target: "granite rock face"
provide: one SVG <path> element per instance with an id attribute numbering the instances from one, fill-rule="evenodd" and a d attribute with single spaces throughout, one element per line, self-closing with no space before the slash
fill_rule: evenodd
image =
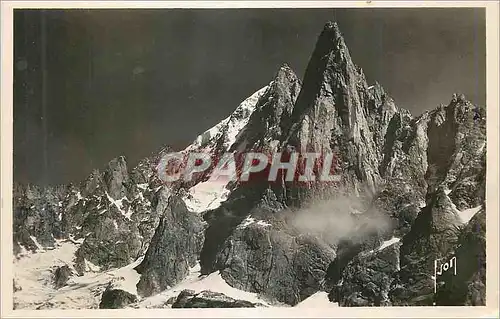
<path id="1" fill-rule="evenodd" d="M 457 269 L 457 274 L 455 275 L 451 272 L 446 272 L 438 278 L 439 288 L 436 295 L 436 305 L 447 305 L 486 306 L 485 296 L 486 282 L 486 215 L 483 207 L 471 220 L 468 225 L 461 230 L 458 237 L 458 244 L 454 255 L 447 256 L 444 260 L 450 260 L 452 257 L 456 257 Z"/>
<path id="2" fill-rule="evenodd" d="M 121 289 L 113 288 L 110 284 L 103 293 L 99 305 L 99 309 L 121 309 L 137 301 L 137 296 L 130 293 Z"/>
<path id="3" fill-rule="evenodd" d="M 335 251 L 329 246 L 318 238 L 299 234 L 292 229 L 287 230 L 285 225 L 279 221 L 270 222 L 249 217 L 242 222 L 225 242 L 217 257 L 217 267 L 220 271 L 221 275 L 231 286 L 247 291 L 258 293 L 272 300 L 288 304 L 294 305 L 318 291 L 322 289 L 326 270 L 331 261 L 335 258 Z"/>
<path id="4" fill-rule="evenodd" d="M 194 213 L 188 211 L 185 204 L 181 198 L 175 196 L 171 196 L 153 237 L 150 245 L 141 264 L 135 268 L 142 276 L 137 286 L 139 294 L 147 296 L 160 292 L 175 285 L 184 279 L 188 273 L 190 268 L 196 265 L 202 246 L 204 238 L 204 230 L 205 226 L 200 216 Z"/>
<path id="5" fill-rule="evenodd" d="M 380 250 L 370 251 L 359 254 L 347 264 L 342 274 L 342 278 L 338 286 L 333 289 L 330 294 L 331 298 L 339 303 L 340 306 L 390 306 L 389 293 L 395 275 L 399 270 L 399 245 L 396 243 Z"/>
<path id="6" fill-rule="evenodd" d="M 183 290 L 178 296 L 174 303 L 172 304 L 172 308 L 253 308 L 261 305 L 247 301 L 235 299 L 227 296 L 221 293 L 209 291 L 207 290 L 196 293 L 191 290 Z"/>
<path id="7" fill-rule="evenodd" d="M 57 289 L 64 287 L 67 283 L 69 279 L 74 273 L 73 269 L 71 269 L 71 267 L 67 265 L 62 265 L 64 266 L 57 267 L 54 271 L 54 287 Z"/>
<path id="8" fill-rule="evenodd" d="M 288 134 L 287 130 L 297 97 L 301 89 L 301 82 L 293 70 L 288 65 L 284 64 L 280 68 L 268 87 L 259 99 L 245 127 L 237 137 L 235 143 L 231 146 L 229 150 L 234 151 L 267 151 L 271 152 L 277 150 L 278 142 L 282 140 Z"/>
<path id="9" fill-rule="evenodd" d="M 63 211 L 62 202 L 66 188 L 65 186 L 43 188 L 33 185 L 21 185 L 15 184 L 13 190 L 13 232 L 14 254 L 21 253 L 21 246 L 25 249 L 32 251 L 46 247 L 54 246 L 55 240 L 63 237 L 62 216 Z"/>

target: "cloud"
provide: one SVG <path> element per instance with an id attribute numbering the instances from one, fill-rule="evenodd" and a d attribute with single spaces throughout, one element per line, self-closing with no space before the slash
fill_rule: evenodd
<path id="1" fill-rule="evenodd" d="M 316 236 L 321 238 L 330 244 L 335 245 L 341 240 L 347 240 L 356 241 L 365 238 L 371 234 L 388 229 L 390 222 L 388 216 L 373 209 L 367 210 L 366 204 L 361 201 L 358 197 L 345 195 L 335 195 L 335 197 L 322 200 L 318 200 L 295 212 L 289 221 L 299 232 L 310 235 Z"/>

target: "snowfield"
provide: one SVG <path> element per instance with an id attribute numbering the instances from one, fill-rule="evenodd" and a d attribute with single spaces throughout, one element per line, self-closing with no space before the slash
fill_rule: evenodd
<path id="1" fill-rule="evenodd" d="M 52 270 L 59 266 L 67 265 L 71 266 L 79 244 L 69 241 L 58 241 L 54 249 L 41 251 L 34 253 L 25 252 L 22 256 L 14 260 L 15 278 L 16 285 L 22 288 L 14 293 L 14 303 L 16 309 L 94 309 L 98 308 L 102 293 L 110 282 L 114 288 L 124 290 L 137 296 L 136 286 L 141 276 L 133 269 L 141 262 L 142 258 L 122 268 L 110 270 L 105 272 L 92 272 L 92 267 L 87 268 L 88 272 L 81 276 L 73 275 L 69 280 L 67 285 L 59 289 L 53 288 L 53 274 Z M 229 286 L 217 271 L 209 275 L 200 276 L 200 266 L 198 265 L 191 269 L 187 278 L 180 284 L 159 294 L 144 299 L 135 304 L 128 306 L 135 308 L 153 308 L 166 307 L 165 302 L 172 297 L 176 297 L 183 289 L 190 289 L 199 292 L 206 290 L 222 293 L 232 298 L 244 300 L 265 305 L 269 305 L 266 301 L 260 298 L 257 294 L 243 291 Z"/>
<path id="2" fill-rule="evenodd" d="M 98 307 L 102 293 L 109 282 L 114 281 L 113 286 L 127 291 L 136 295 L 136 285 L 140 277 L 133 268 L 140 263 L 140 259 L 133 263 L 122 268 L 100 273 L 89 272 L 82 276 L 72 276 L 69 280 L 67 286 L 57 289 L 53 288 L 53 278 L 52 269 L 58 266 L 67 265 L 71 266 L 78 244 L 68 241 L 59 241 L 54 249 L 32 254 L 28 253 L 14 261 L 14 280 L 23 289 L 14 293 L 14 302 L 16 309 L 46 309 L 50 308 L 65 309 L 93 309 Z"/>
<path id="3" fill-rule="evenodd" d="M 473 216 L 481 211 L 482 205 L 475 207 L 463 210 L 462 211 L 458 210 L 455 204 L 448 196 L 449 201 L 450 200 L 453 211 L 457 214 L 463 224 L 467 224 L 472 218 Z"/>
<path id="4" fill-rule="evenodd" d="M 79 244 L 71 241 L 58 241 L 54 249 L 41 251 L 34 253 L 26 252 L 14 261 L 16 286 L 21 286 L 21 290 L 14 292 L 14 303 L 16 309 L 98 309 L 102 293 L 110 282 L 114 288 L 124 290 L 137 296 L 136 286 L 141 276 L 133 269 L 141 262 L 142 258 L 122 268 L 110 270 L 105 272 L 88 272 L 81 276 L 73 275 L 65 286 L 56 290 L 53 285 L 53 269 L 59 266 L 67 265 L 71 266 Z M 141 300 L 135 304 L 131 304 L 128 308 L 169 308 L 172 304 L 166 305 L 167 301 L 173 297 L 177 297 L 180 292 L 185 289 L 193 290 L 197 293 L 206 290 L 222 293 L 232 298 L 261 304 L 265 307 L 290 307 L 283 304 L 272 304 L 257 294 L 240 290 L 232 287 L 222 278 L 218 271 L 207 275 L 200 276 L 200 268 L 199 264 L 190 269 L 190 273 L 183 282 L 158 294 Z M 338 303 L 329 302 L 326 292 L 317 292 L 294 307 L 303 308 L 324 308 L 337 307 Z"/>
<path id="5" fill-rule="evenodd" d="M 378 251 L 382 250 L 396 243 L 400 242 L 400 238 L 394 237 L 388 240 L 383 242 L 382 245 L 376 250 Z"/>
<path id="6" fill-rule="evenodd" d="M 197 293 L 206 290 L 222 293 L 232 298 L 237 299 L 244 300 L 255 303 L 260 303 L 264 305 L 270 305 L 265 301 L 257 295 L 259 294 L 247 292 L 234 288 L 227 284 L 218 271 L 208 275 L 200 276 L 200 266 L 198 265 L 191 269 L 187 278 L 181 283 L 157 295 L 146 298 L 133 307 L 136 308 L 152 308 L 165 307 L 163 306 L 171 297 L 177 297 L 180 292 L 185 289 L 193 290 Z"/>
<path id="7" fill-rule="evenodd" d="M 464 211 L 459 211 L 459 216 L 463 224 L 464 223 L 468 223 L 472 217 L 480 211 L 482 207 L 481 205 L 478 206 L 473 208 L 462 210 Z"/>
<path id="8" fill-rule="evenodd" d="M 229 181 L 218 180 L 212 181 L 208 180 L 210 181 L 201 182 L 190 188 L 187 195 L 183 197 L 184 202 L 189 210 L 194 212 L 201 213 L 209 210 L 218 208 L 227 198 L 230 192 L 230 190 L 226 188 Z"/>
<path id="9" fill-rule="evenodd" d="M 334 308 L 338 307 L 338 303 L 334 303 L 329 301 L 328 297 L 328 293 L 321 291 L 320 291 L 316 293 L 307 298 L 295 306 L 297 308 Z"/>

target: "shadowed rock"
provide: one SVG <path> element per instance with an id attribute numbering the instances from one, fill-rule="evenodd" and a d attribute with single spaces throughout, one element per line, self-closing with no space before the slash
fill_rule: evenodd
<path id="1" fill-rule="evenodd" d="M 206 290 L 196 294 L 193 290 L 183 290 L 179 295 L 174 303 L 173 302 L 172 308 L 252 308 L 263 305 L 258 304 L 247 301 L 235 299 L 227 296 L 221 293 Z"/>

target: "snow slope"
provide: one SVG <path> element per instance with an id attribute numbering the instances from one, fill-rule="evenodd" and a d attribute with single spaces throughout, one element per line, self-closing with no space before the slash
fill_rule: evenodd
<path id="1" fill-rule="evenodd" d="M 208 180 L 210 181 L 201 182 L 190 188 L 187 195 L 183 197 L 187 207 L 191 211 L 200 213 L 202 212 L 219 207 L 227 198 L 230 192 L 230 190 L 226 188 L 228 183 L 227 181 L 220 181 L 218 180 L 214 181 Z"/>
<path id="2" fill-rule="evenodd" d="M 192 144 L 187 147 L 183 152 L 198 151 L 202 150 L 211 151 L 215 147 L 215 143 L 222 137 L 224 140 L 223 145 L 226 150 L 235 142 L 238 134 L 248 123 L 251 114 L 255 111 L 256 105 L 260 97 L 265 93 L 269 86 L 269 84 L 254 93 L 240 104 L 231 115 L 224 119 L 220 122 L 197 137 Z"/>
<path id="3" fill-rule="evenodd" d="M 182 151 L 182 153 L 197 152 L 204 152 L 211 153 L 218 147 L 222 147 L 219 151 L 226 151 L 233 145 L 236 140 L 238 135 L 248 123 L 251 114 L 255 111 L 258 101 L 268 88 L 270 84 L 253 93 L 253 94 L 246 99 L 234 110 L 232 114 L 214 126 L 198 136 L 191 144 Z M 199 183 L 191 188 L 183 198 L 189 210 L 199 213 L 219 207 L 221 203 L 225 201 L 230 192 L 226 187 L 229 181 L 220 177 L 217 179 Z"/>
<path id="4" fill-rule="evenodd" d="M 334 308 L 338 307 L 338 303 L 334 303 L 329 301 L 327 292 L 319 291 L 304 300 L 296 305 L 294 306 L 297 308 Z"/>
<path id="5" fill-rule="evenodd" d="M 473 208 L 462 210 L 464 211 L 459 211 L 458 214 L 463 224 L 464 223 L 468 223 L 472 217 L 480 211 L 482 207 L 481 205 L 478 206 Z"/>
<path id="6" fill-rule="evenodd" d="M 53 250 L 40 251 L 36 253 L 27 253 L 14 261 L 14 277 L 17 285 L 23 289 L 14 293 L 14 301 L 16 309 L 48 309 L 52 308 L 63 309 L 94 309 L 98 308 L 101 296 L 108 284 L 112 283 L 114 288 L 122 289 L 137 296 L 136 286 L 141 276 L 133 269 L 140 263 L 142 258 L 122 268 L 110 270 L 105 272 L 88 272 L 81 276 L 73 275 L 65 286 L 56 290 L 53 285 L 53 270 L 59 266 L 67 265 L 71 267 L 74 255 L 80 244 L 69 241 L 58 241 L 56 246 Z M 200 276 L 200 265 L 191 269 L 187 278 L 180 284 L 159 294 L 142 300 L 129 307 L 140 308 L 153 308 L 164 307 L 165 302 L 172 297 L 176 297 L 183 289 L 190 289 L 199 292 L 206 290 L 222 293 L 233 298 L 269 305 L 266 301 L 262 299 L 255 293 L 246 292 L 232 287 L 222 278 L 219 272 L 204 276 Z"/>
<path id="7" fill-rule="evenodd" d="M 145 299 L 133 306 L 139 308 L 154 308 L 165 307 L 164 305 L 166 301 L 173 297 L 177 297 L 180 292 L 185 289 L 193 290 L 198 293 L 204 290 L 208 290 L 221 293 L 233 298 L 267 305 L 269 304 L 257 295 L 259 294 L 247 292 L 234 288 L 227 284 L 218 271 L 208 275 L 200 276 L 200 266 L 198 265 L 190 269 L 190 273 L 186 279 L 180 284 L 157 295 Z"/>
<path id="8" fill-rule="evenodd" d="M 14 293 L 14 302 L 16 309 L 26 308 L 31 309 L 43 309 L 56 307 L 60 309 L 87 309 L 98 308 L 101 296 L 108 283 L 113 282 L 113 286 L 127 291 L 136 295 L 136 285 L 140 276 L 133 268 L 139 264 L 141 259 L 122 268 L 116 269 L 101 273 L 89 272 L 82 276 L 73 275 L 69 280 L 67 286 L 57 289 L 53 288 L 53 278 L 52 270 L 58 266 L 68 265 L 71 267 L 74 254 L 78 248 L 78 244 L 70 241 L 59 241 L 54 249 L 25 255 L 14 261 L 14 276 L 16 283 L 23 289 Z"/>
<path id="9" fill-rule="evenodd" d="M 379 248 L 376 250 L 378 251 L 382 250 L 394 244 L 399 242 L 401 238 L 393 237 L 392 238 L 388 240 L 383 242 Z"/>

